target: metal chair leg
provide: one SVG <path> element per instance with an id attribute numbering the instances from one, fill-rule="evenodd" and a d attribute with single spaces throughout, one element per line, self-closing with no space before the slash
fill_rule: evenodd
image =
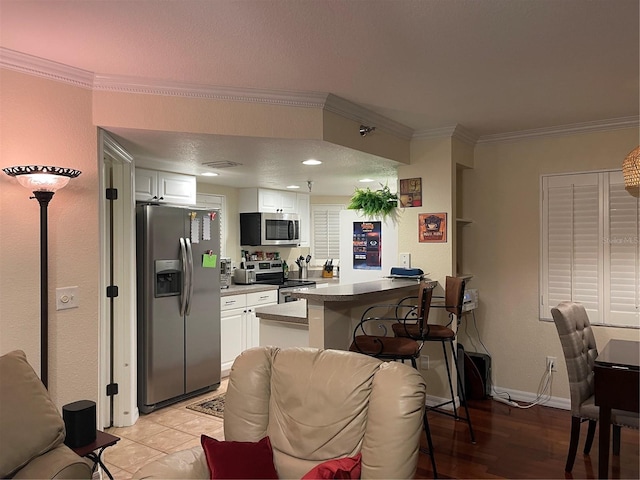
<path id="1" fill-rule="evenodd" d="M 437 471 L 435 459 L 434 449 L 427 416 L 427 410 L 425 409 L 423 417 L 423 424 L 429 450 L 428 452 L 422 451 L 429 455 L 431 459 L 432 466 L 434 478 L 437 478 Z"/>

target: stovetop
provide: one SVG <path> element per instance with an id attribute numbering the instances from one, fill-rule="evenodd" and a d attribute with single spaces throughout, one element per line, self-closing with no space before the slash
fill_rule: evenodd
<path id="1" fill-rule="evenodd" d="M 273 285 L 277 285 L 281 288 L 293 288 L 298 287 L 315 285 L 317 283 L 314 281 L 307 280 L 289 279 L 279 281 L 271 281 L 255 282 L 258 283 Z"/>
<path id="2" fill-rule="evenodd" d="M 316 283 L 315 281 L 287 279 L 287 281 L 286 279 L 282 285 L 281 283 L 281 288 L 306 286 L 315 285 Z"/>

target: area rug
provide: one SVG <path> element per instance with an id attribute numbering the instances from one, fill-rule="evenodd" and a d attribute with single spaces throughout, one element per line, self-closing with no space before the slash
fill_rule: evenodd
<path id="1" fill-rule="evenodd" d="M 186 408 L 192 410 L 222 418 L 224 417 L 225 394 L 223 393 L 207 399 L 187 406 Z"/>

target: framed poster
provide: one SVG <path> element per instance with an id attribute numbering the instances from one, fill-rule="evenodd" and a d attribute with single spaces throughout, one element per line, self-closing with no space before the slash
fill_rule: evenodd
<path id="1" fill-rule="evenodd" d="M 426 213 L 424 214 L 419 214 L 419 242 L 424 243 L 443 243 L 447 241 L 446 235 L 447 233 L 447 213 Z"/>
<path id="2" fill-rule="evenodd" d="M 421 185 L 421 178 L 413 178 L 411 179 L 406 179 L 400 180 L 400 207 L 418 207 L 422 206 Z"/>
<path id="3" fill-rule="evenodd" d="M 381 270 L 381 265 L 382 261 L 381 254 L 381 221 L 374 221 L 372 222 L 353 222 L 353 269 L 366 270 Z"/>

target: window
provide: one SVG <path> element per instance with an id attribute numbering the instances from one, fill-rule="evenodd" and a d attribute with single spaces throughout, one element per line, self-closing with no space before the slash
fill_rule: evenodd
<path id="1" fill-rule="evenodd" d="M 204 194 L 197 194 L 197 205 L 204 208 L 219 209 L 220 241 L 220 256 L 224 258 L 226 251 L 226 245 L 227 239 L 225 215 L 226 211 L 226 198 L 224 195 Z"/>
<path id="2" fill-rule="evenodd" d="M 339 212 L 344 209 L 344 205 L 323 205 L 320 204 L 311 206 L 312 242 L 311 248 L 312 256 L 315 260 L 317 264 L 322 264 L 329 259 L 339 260 L 339 231 L 340 225 L 339 216 Z"/>
<path id="3" fill-rule="evenodd" d="M 590 322 L 594 324 L 640 328 L 640 199 L 632 196 L 625 190 L 622 173 L 618 171 L 606 172 L 542 176 L 542 200 L 540 300 L 540 318 L 551 319 L 550 309 L 562 301 L 568 300 L 583 303 L 589 315 Z"/>

